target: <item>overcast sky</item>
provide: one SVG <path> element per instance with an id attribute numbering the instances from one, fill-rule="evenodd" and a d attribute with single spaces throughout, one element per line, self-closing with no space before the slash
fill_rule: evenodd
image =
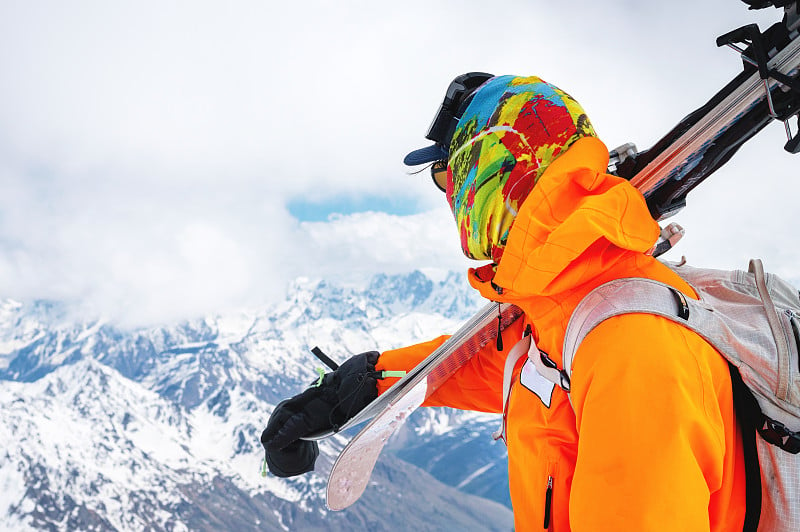
<path id="1" fill-rule="evenodd" d="M 645 149 L 740 71 L 736 53 L 714 46 L 717 35 L 754 21 L 764 27 L 781 17 L 776 8 L 754 13 L 735 0 L 657 2 L 527 1 L 320 1 L 51 2 L 11 0 L 0 3 L 0 297 L 64 299 L 128 324 L 138 325 L 263 304 L 282 298 L 288 281 L 300 275 L 313 277 L 428 268 L 464 269 L 455 228 L 443 196 L 434 189 L 427 174 L 409 176 L 400 161 L 407 151 L 425 145 L 424 134 L 451 78 L 468 70 L 539 76 L 562 87 L 583 104 L 609 148 L 630 141 Z M 783 153 L 785 137 L 781 124 L 773 124 L 689 198 L 689 207 L 675 219 L 689 231 L 678 253 L 704 266 L 742 267 L 750 256 L 762 256 L 768 268 L 799 278 L 795 212 L 800 189 L 800 158 Z"/>

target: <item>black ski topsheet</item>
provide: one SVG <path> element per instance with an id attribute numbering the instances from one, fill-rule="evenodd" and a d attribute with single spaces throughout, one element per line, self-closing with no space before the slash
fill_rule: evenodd
<path id="1" fill-rule="evenodd" d="M 720 37 L 717 42 L 719 46 L 751 43 L 743 52 L 743 71 L 717 93 L 703 106 L 691 113 L 652 147 L 622 162 L 616 169 L 615 173 L 630 180 L 644 195 L 654 218 L 658 220 L 668 217 L 685 206 L 686 196 L 690 191 L 727 162 L 740 147 L 774 119 L 787 121 L 800 110 L 800 84 L 796 79 L 800 58 L 800 40 L 796 26 L 800 23 L 796 16 L 791 18 L 788 11 L 783 20 L 761 34 L 755 25 L 745 26 Z M 800 149 L 800 133 L 786 143 L 785 149 L 793 153 Z"/>

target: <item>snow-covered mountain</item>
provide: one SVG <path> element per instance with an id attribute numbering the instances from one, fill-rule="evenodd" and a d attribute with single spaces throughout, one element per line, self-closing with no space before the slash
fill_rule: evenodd
<path id="1" fill-rule="evenodd" d="M 0 446 L 0 529 L 103 530 L 443 530 L 511 530 L 506 483 L 505 449 L 490 440 L 497 416 L 426 408 L 414 415 L 379 462 L 367 492 L 357 504 L 343 512 L 329 512 L 324 505 L 325 478 L 348 434 L 323 441 L 315 473 L 288 480 L 260 475 L 262 453 L 258 437 L 276 402 L 303 389 L 314 378 L 317 362 L 308 351 L 316 344 L 337 360 L 365 350 L 391 348 L 452 331 L 482 304 L 457 273 L 435 281 L 418 271 L 404 276 L 376 276 L 364 287 L 319 280 L 299 279 L 289 287 L 286 300 L 279 305 L 162 327 L 125 331 L 101 320 L 81 321 L 57 303 L 0 301 Z"/>

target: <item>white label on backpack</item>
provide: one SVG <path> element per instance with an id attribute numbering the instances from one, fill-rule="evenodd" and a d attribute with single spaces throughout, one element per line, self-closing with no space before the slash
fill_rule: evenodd
<path id="1" fill-rule="evenodd" d="M 552 395 L 555 384 L 541 375 L 537 370 L 532 361 L 528 359 L 523 366 L 520 376 L 520 382 L 523 386 L 531 391 L 539 398 L 548 409 L 551 404 Z"/>

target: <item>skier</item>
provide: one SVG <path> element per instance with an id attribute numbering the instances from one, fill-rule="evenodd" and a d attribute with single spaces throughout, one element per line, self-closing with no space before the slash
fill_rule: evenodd
<path id="1" fill-rule="evenodd" d="M 662 317 L 631 313 L 604 321 L 585 338 L 575 358 L 571 378 L 562 388 L 541 376 L 530 359 L 523 358 L 514 370 L 511 394 L 503 405 L 503 372 L 507 353 L 491 342 L 427 399 L 425 405 L 505 413 L 509 479 L 516 530 L 741 530 L 745 519 L 745 474 L 741 435 L 735 417 L 728 364 L 702 337 Z M 697 297 L 689 285 L 649 254 L 660 232 L 639 191 L 623 179 L 607 174 L 608 154 L 581 105 L 562 90 L 538 78 L 469 73 L 454 79 L 427 135 L 435 144 L 408 154 L 404 162 L 410 165 L 430 164 L 433 180 L 444 192 L 457 224 L 463 251 L 468 257 L 489 262 L 468 271 L 469 283 L 489 300 L 516 304 L 525 314 L 502 333 L 506 346 L 531 333 L 546 366 L 562 368 L 561 351 L 565 329 L 573 309 L 589 291 L 615 278 L 644 277 L 667 283 L 692 299 Z M 395 381 L 378 378 L 383 370 L 410 370 L 446 340 L 442 338 L 396 350 L 358 354 L 309 390 L 277 406 L 262 436 L 270 471 L 286 477 L 313 469 L 317 445 L 299 438 L 341 424 Z"/>

